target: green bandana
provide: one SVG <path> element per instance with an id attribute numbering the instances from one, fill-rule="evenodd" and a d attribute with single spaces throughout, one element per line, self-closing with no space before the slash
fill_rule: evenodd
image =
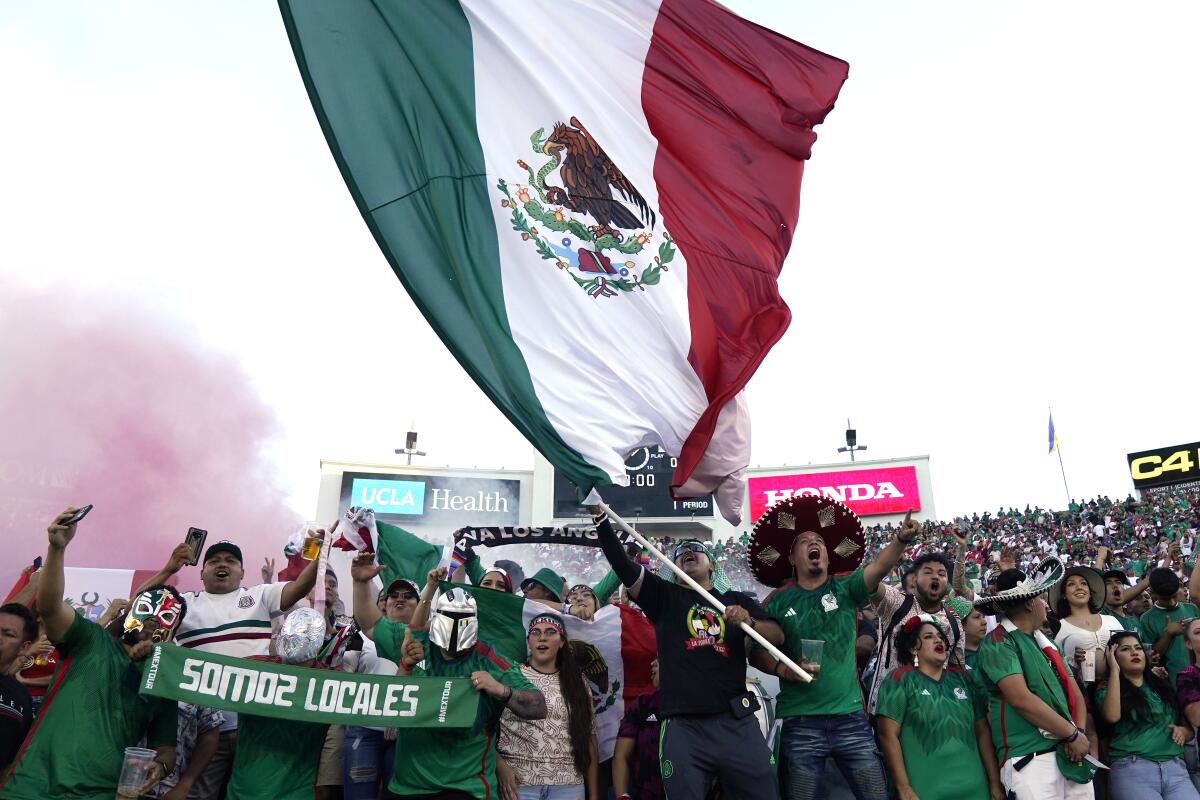
<path id="1" fill-rule="evenodd" d="M 239 713 L 325 724 L 369 725 L 379 727 L 465 728 L 474 725 L 479 698 L 465 680 L 374 676 L 315 669 L 202 653 L 171 645 L 159 645 L 154 649 L 144 673 L 140 693 Z"/>

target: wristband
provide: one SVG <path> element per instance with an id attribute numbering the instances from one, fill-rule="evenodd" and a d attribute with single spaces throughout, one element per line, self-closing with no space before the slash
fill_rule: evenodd
<path id="1" fill-rule="evenodd" d="M 505 704 L 511 701 L 515 691 L 512 687 L 508 687 L 509 691 L 503 702 Z"/>
<path id="2" fill-rule="evenodd" d="M 1078 739 L 1082 732 L 1077 728 L 1076 728 L 1072 736 L 1063 740 L 1064 742 L 1068 744 L 1072 743 Z"/>

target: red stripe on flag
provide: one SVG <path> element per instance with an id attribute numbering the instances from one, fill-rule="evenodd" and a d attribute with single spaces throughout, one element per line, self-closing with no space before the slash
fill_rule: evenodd
<path id="1" fill-rule="evenodd" d="M 812 129 L 829 113 L 848 72 L 848 64 L 741 18 L 709 0 L 662 0 L 646 60 L 641 105 L 658 145 L 654 169 L 663 221 L 686 258 L 692 345 L 689 360 L 704 386 L 709 404 L 683 446 L 672 483 L 674 489 L 686 483 L 709 447 L 721 409 L 744 387 L 773 344 L 784 334 L 792 315 L 778 292 L 777 278 L 792 241 L 798 215 L 801 177 L 816 136 Z"/>
<path id="2" fill-rule="evenodd" d="M 651 663 L 657 655 L 656 635 L 653 625 L 642 613 L 628 606 L 619 606 L 621 618 L 621 657 L 624 669 L 625 683 L 623 698 L 627 704 L 640 695 L 654 690 L 651 680 Z"/>

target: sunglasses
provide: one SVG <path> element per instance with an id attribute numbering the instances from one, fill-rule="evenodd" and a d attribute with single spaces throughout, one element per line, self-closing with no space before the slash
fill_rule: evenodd
<path id="1" fill-rule="evenodd" d="M 397 590 L 389 593 L 387 598 L 394 600 L 414 600 L 419 599 L 417 594 L 410 591 L 405 591 Z"/>
<path id="2" fill-rule="evenodd" d="M 707 555 L 707 549 L 701 542 L 687 542 L 676 547 L 674 554 L 674 558 L 676 559 L 688 552 L 694 552 Z"/>

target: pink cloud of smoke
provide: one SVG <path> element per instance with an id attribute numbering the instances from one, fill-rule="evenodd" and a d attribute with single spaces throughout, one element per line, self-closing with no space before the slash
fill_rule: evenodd
<path id="1" fill-rule="evenodd" d="M 191 525 L 209 530 L 208 544 L 227 537 L 239 544 L 245 554 L 246 586 L 257 582 L 264 555 L 283 563 L 280 546 L 301 519 L 288 506 L 265 448 L 276 431 L 277 421 L 243 369 L 228 355 L 203 351 L 186 341 L 170 324 L 141 309 L 121 307 L 100 297 L 6 290 L 0 302 L 0 592 L 6 592 L 23 566 L 46 551 L 46 527 L 57 512 L 70 505 L 95 504 L 67 554 L 67 566 L 143 569 L 158 569 Z M 198 587 L 198 569 L 186 567 L 180 575 L 181 586 Z"/>

